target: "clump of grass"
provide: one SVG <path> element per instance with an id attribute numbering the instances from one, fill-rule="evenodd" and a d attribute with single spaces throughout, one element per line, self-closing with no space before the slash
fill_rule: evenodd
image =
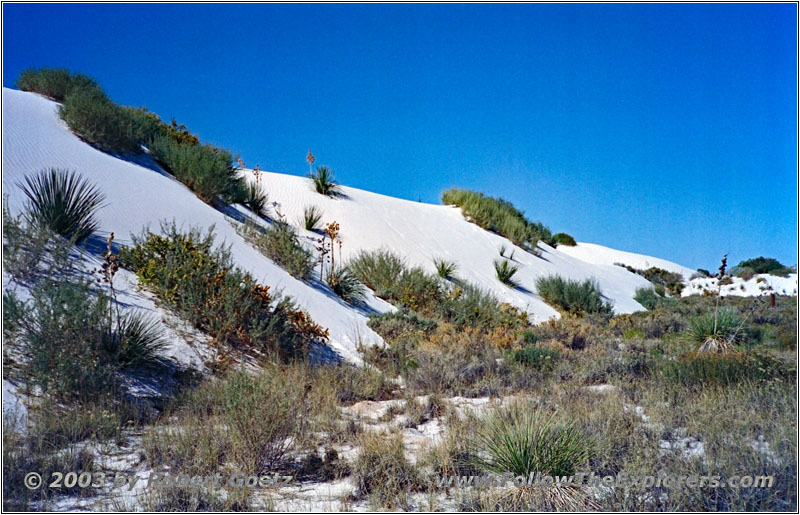
<path id="1" fill-rule="evenodd" d="M 329 272 L 326 278 L 326 282 L 336 294 L 346 302 L 353 304 L 363 302 L 366 297 L 366 288 L 353 274 L 347 266 L 343 266 L 337 270 Z"/>
<path id="2" fill-rule="evenodd" d="M 642 287 L 637 289 L 635 293 L 634 300 L 635 300 L 644 307 L 649 310 L 653 310 L 659 305 L 661 298 L 653 288 Z"/>
<path id="3" fill-rule="evenodd" d="M 73 88 L 68 93 L 59 109 L 60 116 L 67 124 L 81 139 L 106 152 L 127 154 L 136 154 L 141 152 L 142 128 L 139 124 L 139 119 L 134 116 L 133 110 L 120 107 L 112 101 L 98 88 Z"/>
<path id="4" fill-rule="evenodd" d="M 320 230 L 319 224 L 322 218 L 323 214 L 321 210 L 316 206 L 308 206 L 304 208 L 303 217 L 303 226 L 306 230 L 314 232 Z"/>
<path id="5" fill-rule="evenodd" d="M 44 170 L 33 176 L 25 176 L 24 184 L 19 184 L 29 200 L 24 216 L 29 224 L 35 227 L 45 227 L 60 235 L 77 243 L 81 243 L 96 230 L 98 223 L 95 218 L 95 213 L 103 204 L 104 196 L 97 188 L 75 172 L 56 169 Z"/>
<path id="6" fill-rule="evenodd" d="M 433 261 L 437 271 L 438 276 L 445 279 L 451 279 L 454 275 L 457 269 L 456 263 L 442 258 L 434 258 Z"/>
<path id="7" fill-rule="evenodd" d="M 574 238 L 570 235 L 566 233 L 560 232 L 562 233 L 557 233 L 553 235 L 553 239 L 555 243 L 559 245 L 570 246 L 576 246 L 577 244 Z"/>
<path id="8" fill-rule="evenodd" d="M 530 345 L 521 349 L 517 349 L 510 354 L 514 360 L 525 365 L 544 370 L 552 370 L 559 358 L 560 354 L 558 350 L 535 345 Z"/>
<path id="9" fill-rule="evenodd" d="M 594 313 L 609 314 L 613 311 L 612 305 L 603 300 L 603 296 L 597 284 L 593 280 L 578 281 L 566 280 L 559 276 L 549 276 L 538 279 L 536 284 L 539 295 L 549 304 L 570 313 L 578 314 L 583 313 Z"/>
<path id="10" fill-rule="evenodd" d="M 313 172 L 308 176 L 312 181 L 315 191 L 325 196 L 334 197 L 341 193 L 341 189 L 336 182 L 333 171 L 328 166 L 318 166 L 315 172 Z"/>
<path id="11" fill-rule="evenodd" d="M 311 277 L 315 263 L 312 253 L 301 245 L 294 230 L 288 223 L 281 221 L 274 221 L 271 226 L 265 229 L 249 222 L 237 227 L 237 231 L 247 241 L 262 253 L 295 277 L 306 280 Z"/>
<path id="12" fill-rule="evenodd" d="M 167 345 L 160 327 L 156 321 L 148 319 L 138 312 L 122 315 L 118 328 L 121 337 L 116 339 L 114 348 L 110 349 L 116 355 L 116 359 L 123 368 L 132 368 L 153 366 L 162 363 L 160 355 Z"/>
<path id="13" fill-rule="evenodd" d="M 570 476 L 590 458 L 591 450 L 587 436 L 568 423 L 557 421 L 554 414 L 548 415 L 539 409 L 517 403 L 505 408 L 500 408 L 486 416 L 478 436 L 479 445 L 489 454 L 487 458 L 480 460 L 479 465 L 485 470 L 501 474 L 509 472 L 526 478 L 538 474 L 556 476 Z"/>
<path id="14" fill-rule="evenodd" d="M 508 260 L 494 260 L 494 266 L 497 277 L 502 283 L 515 288 L 518 284 L 512 277 L 519 271 L 519 267 L 515 265 L 511 265 Z"/>
<path id="15" fill-rule="evenodd" d="M 377 250 L 375 251 L 361 251 L 355 258 L 350 261 L 349 266 L 356 278 L 365 285 L 374 291 L 389 289 L 396 285 L 399 278 L 407 268 L 402 258 L 386 250 Z"/>
<path id="16" fill-rule="evenodd" d="M 66 69 L 57 69 L 45 67 L 37 70 L 32 68 L 24 70 L 17 79 L 15 85 L 20 90 L 38 93 L 59 102 L 63 101 L 69 92 L 75 89 L 99 90 L 97 83 L 90 77 L 80 74 L 72 73 Z"/>
<path id="17" fill-rule="evenodd" d="M 402 438 L 400 434 L 396 434 L 388 436 L 378 434 L 366 433 L 362 438 L 360 444 L 360 453 L 353 467 L 353 476 L 357 491 L 357 495 L 361 497 L 369 495 L 378 506 L 390 509 L 404 509 L 408 507 L 407 495 L 418 486 L 420 482 L 417 470 L 405 458 Z"/>
<path id="18" fill-rule="evenodd" d="M 729 352 L 725 353 L 711 353 L 692 351 L 672 361 L 664 363 L 661 369 L 662 376 L 672 383 L 688 386 L 719 385 L 729 385 L 741 382 L 760 382 L 777 379 L 782 382 L 795 382 L 797 371 L 796 366 L 764 354 L 756 353 Z"/>
<path id="19" fill-rule="evenodd" d="M 549 229 L 541 223 L 528 221 L 522 212 L 507 201 L 487 196 L 481 193 L 462 189 L 453 188 L 442 193 L 442 202 L 447 205 L 454 205 L 460 207 L 464 216 L 481 227 L 507 237 L 513 244 L 528 248 L 531 252 L 535 249 L 537 242 L 541 240 L 549 244 L 553 244 L 552 236 Z"/>
<path id="20" fill-rule="evenodd" d="M 245 197 L 243 203 L 246 206 L 256 215 L 261 216 L 266 213 L 265 209 L 268 201 L 268 195 L 262 191 L 258 184 L 248 183 L 245 187 Z"/>

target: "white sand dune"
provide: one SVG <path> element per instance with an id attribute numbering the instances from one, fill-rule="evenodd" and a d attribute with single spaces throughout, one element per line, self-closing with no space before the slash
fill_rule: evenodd
<path id="1" fill-rule="evenodd" d="M 76 170 L 100 188 L 106 197 L 106 204 L 98 214 L 100 224 L 98 237 L 103 239 L 113 230 L 119 243 L 130 243 L 130 234 L 139 234 L 146 227 L 158 232 L 161 220 L 174 221 L 181 226 L 205 229 L 214 225 L 218 241 L 229 245 L 236 263 L 260 281 L 294 298 L 316 321 L 330 330 L 330 346 L 350 361 L 360 362 L 357 345 L 382 344 L 381 338 L 367 327 L 368 313 L 392 311 L 392 306 L 370 295 L 367 308 L 357 309 L 343 302 L 317 281 L 305 282 L 295 279 L 245 242 L 231 225 L 230 217 L 251 216 L 243 206 L 234 206 L 225 214 L 200 201 L 190 190 L 168 175 L 146 156 L 134 162 L 102 153 L 78 139 L 57 116 L 58 104 L 37 95 L 4 88 L 2 100 L 3 128 L 2 180 L 4 196 L 12 213 L 20 213 L 26 201 L 17 183 L 27 174 L 52 167 Z M 555 274 L 572 279 L 595 279 L 618 313 L 627 313 L 643 309 L 633 298 L 637 288 L 650 286 L 647 280 L 613 264 L 618 261 L 640 268 L 657 266 L 688 275 L 692 270 L 667 261 L 586 243 L 555 249 L 540 243 L 541 258 L 515 247 L 514 261 L 521 268 L 515 277 L 521 286 L 512 289 L 498 282 L 493 265 L 500 246 L 514 247 L 508 240 L 466 221 L 458 208 L 407 201 L 343 186 L 344 196 L 332 199 L 313 192 L 309 179 L 292 175 L 261 172 L 259 184 L 269 196 L 273 216 L 280 211 L 298 230 L 309 249 L 318 235 L 303 230 L 301 220 L 304 207 L 314 205 L 323 211 L 323 222 L 337 221 L 340 225 L 344 261 L 361 250 L 388 249 L 404 257 L 408 263 L 434 272 L 433 257 L 447 258 L 459 265 L 456 275 L 489 291 L 500 299 L 529 313 L 534 323 L 559 316 L 536 293 L 535 281 L 540 277 Z M 136 292 L 134 277 L 125 293 L 130 304 L 153 310 L 152 299 L 143 292 Z M 254 175 L 246 169 L 245 176 L 252 181 Z"/>

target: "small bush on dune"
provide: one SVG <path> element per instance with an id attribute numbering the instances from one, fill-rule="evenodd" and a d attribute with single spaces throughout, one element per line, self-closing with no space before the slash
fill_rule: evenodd
<path id="1" fill-rule="evenodd" d="M 100 89 L 89 89 L 77 88 L 70 91 L 67 95 L 59 111 L 61 117 L 80 138 L 104 151 L 114 153 L 141 153 L 141 137 L 140 126 L 131 112 L 116 105 Z"/>
<path id="2" fill-rule="evenodd" d="M 219 197 L 228 202 L 242 202 L 246 193 L 244 186 L 244 180 L 238 176 L 238 172 L 234 165 L 234 159 L 230 152 L 211 145 L 190 145 L 177 143 L 173 138 L 166 136 L 157 136 L 150 145 L 150 149 L 161 164 L 174 176 L 192 190 L 203 200 L 209 203 L 213 202 Z"/>
<path id="3" fill-rule="evenodd" d="M 568 234 L 564 233 L 557 233 L 553 235 L 553 239 L 558 245 L 571 246 L 576 246 L 577 244 L 574 238 Z"/>
<path id="4" fill-rule="evenodd" d="M 637 302 L 647 309 L 651 310 L 655 309 L 658 305 L 661 299 L 653 288 L 642 287 L 644 288 L 637 288 L 634 298 Z"/>
<path id="5" fill-rule="evenodd" d="M 563 279 L 558 276 L 548 276 L 537 280 L 537 290 L 539 294 L 547 303 L 570 313 L 595 313 L 610 314 L 613 309 L 611 305 L 603 300 L 602 293 L 595 282 L 588 280 L 582 282 Z"/>
<path id="6" fill-rule="evenodd" d="M 513 280 L 513 276 L 519 271 L 519 267 L 515 265 L 511 265 L 508 260 L 494 260 L 494 266 L 498 280 L 507 285 L 513 287 L 517 286 L 517 282 Z"/>
<path id="7" fill-rule="evenodd" d="M 96 90 L 100 89 L 94 79 L 85 75 L 73 73 L 65 69 L 44 68 L 38 69 L 29 69 L 22 71 L 15 84 L 19 90 L 38 93 L 59 102 L 64 101 L 68 93 L 75 89 Z"/>
<path id="8" fill-rule="evenodd" d="M 433 262 L 437 270 L 437 274 L 442 278 L 449 279 L 453 277 L 457 268 L 457 266 L 455 262 L 440 258 L 434 258 Z"/>
<path id="9" fill-rule="evenodd" d="M 318 207 L 314 206 L 308 206 L 304 208 L 302 225 L 306 230 L 314 232 L 319 230 L 319 224 L 322 218 L 322 211 Z"/>
<path id="10" fill-rule="evenodd" d="M 275 220 L 270 227 L 264 229 L 251 223 L 246 223 L 237 227 L 237 232 L 262 253 L 295 277 L 306 280 L 310 278 L 315 264 L 312 254 L 300 244 L 294 229 L 287 223 Z"/>
<path id="11" fill-rule="evenodd" d="M 350 261 L 349 266 L 356 278 L 365 285 L 374 291 L 389 289 L 396 285 L 401 274 L 405 271 L 406 267 L 404 260 L 395 254 L 385 250 L 378 250 L 374 251 L 361 251 L 355 258 Z"/>
<path id="12" fill-rule="evenodd" d="M 45 227 L 60 235 L 79 243 L 83 242 L 97 228 L 97 222 L 94 216 L 103 203 L 104 197 L 97 188 L 74 172 L 55 169 L 49 169 L 32 176 L 25 176 L 25 184 L 19 184 L 30 201 L 24 215 L 29 224 L 35 227 Z"/>
<path id="13" fill-rule="evenodd" d="M 336 294 L 346 302 L 353 304 L 363 302 L 366 297 L 366 287 L 358 281 L 346 265 L 334 271 L 329 272 L 326 278 L 326 282 Z"/>
<path id="14" fill-rule="evenodd" d="M 740 262 L 737 268 L 751 268 L 755 274 L 763 274 L 786 275 L 786 267 L 777 260 L 773 258 L 767 258 L 762 256 Z"/>
<path id="15" fill-rule="evenodd" d="M 341 193 L 341 189 L 336 182 L 333 171 L 326 166 L 319 166 L 316 170 L 308 176 L 312 180 L 314 188 L 316 192 L 326 196 L 333 197 Z"/>
<path id="16" fill-rule="evenodd" d="M 245 188 L 246 192 L 243 204 L 247 206 L 254 214 L 261 216 L 265 214 L 265 210 L 268 199 L 267 194 L 262 191 L 259 185 L 251 183 L 248 183 Z"/>

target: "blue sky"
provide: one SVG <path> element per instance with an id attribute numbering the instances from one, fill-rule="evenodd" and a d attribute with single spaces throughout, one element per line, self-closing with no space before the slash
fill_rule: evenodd
<path id="1" fill-rule="evenodd" d="M 512 201 L 534 219 L 586 241 L 670 259 L 692 267 L 716 268 L 723 252 L 732 263 L 760 255 L 773 256 L 788 264 L 797 264 L 797 62 L 795 5 L 579 4 L 201 5 L 134 4 L 126 5 L 3 4 L 3 85 L 11 88 L 20 70 L 32 66 L 66 67 L 95 77 L 117 103 L 146 106 L 166 119 L 174 117 L 204 139 L 239 153 L 248 165 L 285 173 L 304 174 L 308 148 L 347 185 L 413 200 L 438 203 L 440 192 L 452 186 L 474 189 Z"/>

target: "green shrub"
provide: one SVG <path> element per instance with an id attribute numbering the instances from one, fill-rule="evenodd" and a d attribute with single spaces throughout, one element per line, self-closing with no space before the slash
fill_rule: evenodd
<path id="1" fill-rule="evenodd" d="M 308 206 L 304 208 L 303 219 L 303 226 L 306 230 L 314 232 L 319 230 L 319 223 L 322 218 L 322 211 L 316 206 Z"/>
<path id="2" fill-rule="evenodd" d="M 525 365 L 540 369 L 551 370 L 554 366 L 560 355 L 557 350 L 533 345 L 530 345 L 520 349 L 513 351 L 511 355 L 514 360 Z"/>
<path id="3" fill-rule="evenodd" d="M 427 273 L 420 268 L 416 267 L 403 271 L 392 286 L 383 289 L 379 289 L 374 293 L 378 296 L 413 311 L 431 312 L 436 310 L 439 305 L 443 295 L 442 285 L 438 277 Z"/>
<path id="4" fill-rule="evenodd" d="M 248 222 L 237 227 L 237 232 L 247 241 L 262 253 L 295 277 L 306 280 L 310 278 L 312 273 L 315 262 L 312 254 L 301 245 L 293 228 L 287 223 L 280 221 L 274 221 L 271 226 L 266 229 Z"/>
<path id="5" fill-rule="evenodd" d="M 453 188 L 442 193 L 442 202 L 447 205 L 454 205 L 460 207 L 464 216 L 481 227 L 504 236 L 516 245 L 526 247 L 533 252 L 539 239 L 551 245 L 555 243 L 549 229 L 541 223 L 528 221 L 522 212 L 506 200 L 486 196 L 482 193 L 461 189 Z"/>
<path id="6" fill-rule="evenodd" d="M 290 298 L 273 298 L 267 287 L 259 285 L 252 277 L 235 266 L 227 249 L 214 247 L 214 236 L 211 230 L 204 236 L 194 229 L 182 234 L 174 223 L 161 225 L 162 236 L 148 233 L 133 237 L 133 246 L 121 249 L 120 261 L 136 273 L 140 284 L 152 290 L 162 302 L 200 330 L 206 331 L 222 343 L 245 348 L 256 346 L 262 351 L 285 357 L 295 356 L 302 352 L 310 340 L 325 340 L 328 332 L 312 322 L 306 313 L 297 310 Z"/>
<path id="7" fill-rule="evenodd" d="M 634 300 L 635 300 L 644 307 L 649 310 L 653 310 L 658 306 L 661 299 L 653 288 L 641 287 L 643 288 L 637 288 L 635 293 Z"/>
<path id="8" fill-rule="evenodd" d="M 245 198 L 243 203 L 256 215 L 261 216 L 265 214 L 265 210 L 268 199 L 268 195 L 262 192 L 259 184 L 247 183 L 245 187 Z"/>
<path id="9" fill-rule="evenodd" d="M 100 89 L 94 79 L 85 75 L 72 73 L 65 69 L 44 68 L 37 70 L 32 68 L 22 71 L 15 84 L 19 90 L 38 93 L 60 102 L 64 101 L 68 93 L 74 89 L 95 90 Z"/>
<path id="10" fill-rule="evenodd" d="M 437 274 L 442 278 L 449 279 L 453 277 L 457 268 L 457 266 L 455 262 L 440 258 L 434 258 L 433 262 L 437 270 Z"/>
<path id="11" fill-rule="evenodd" d="M 738 268 L 751 268 L 755 274 L 773 274 L 777 272 L 780 275 L 785 275 L 783 270 L 787 268 L 777 260 L 773 258 L 762 257 L 745 260 L 739 263 Z"/>
<path id="12" fill-rule="evenodd" d="M 100 89 L 91 89 L 77 88 L 70 91 L 67 95 L 59 111 L 61 117 L 67 124 L 80 138 L 106 152 L 117 153 L 141 153 L 141 133 L 138 121 L 131 112 L 116 105 Z"/>
<path id="13" fill-rule="evenodd" d="M 220 197 L 227 202 L 243 202 L 246 197 L 244 180 L 238 176 L 238 172 L 234 165 L 234 159 L 230 152 L 208 144 L 200 145 L 194 145 L 177 143 L 174 139 L 168 136 L 157 136 L 151 143 L 149 147 L 158 161 L 173 175 L 180 181 L 195 192 L 197 196 L 206 202 L 211 203 Z"/>
<path id="14" fill-rule="evenodd" d="M 313 174 L 312 172 L 309 176 L 313 183 L 314 188 L 317 193 L 331 197 L 337 196 L 341 193 L 341 189 L 336 182 L 333 171 L 326 166 L 319 166 Z"/>
<path id="15" fill-rule="evenodd" d="M 92 185 L 77 173 L 56 169 L 49 169 L 40 172 L 34 176 L 25 176 L 25 184 L 19 184 L 29 200 L 24 216 L 29 225 L 40 228 L 45 227 L 62 236 L 79 243 L 83 242 L 97 227 L 97 222 L 94 217 L 95 213 L 102 205 L 104 197 L 97 187 Z"/>
<path id="16" fill-rule="evenodd" d="M 350 261 L 349 266 L 356 278 L 362 283 L 374 291 L 389 289 L 393 288 L 397 283 L 406 268 L 405 262 L 398 256 L 386 250 L 377 250 L 375 251 L 361 251 L 355 258 Z"/>
<path id="17" fill-rule="evenodd" d="M 557 233 L 553 235 L 553 239 L 558 245 L 571 246 L 576 246 L 577 244 L 575 240 L 571 235 L 564 233 Z"/>
<path id="18" fill-rule="evenodd" d="M 591 452 L 588 436 L 575 429 L 571 424 L 558 422 L 553 415 L 547 415 L 542 410 L 519 404 L 513 404 L 506 408 L 498 409 L 486 416 L 478 436 L 479 445 L 489 456 L 479 461 L 480 468 L 500 474 L 509 473 L 527 478 L 538 473 L 553 476 L 570 476 L 589 459 Z"/>
<path id="19" fill-rule="evenodd" d="M 364 301 L 366 296 L 366 287 L 358 281 L 347 266 L 343 266 L 334 272 L 330 272 L 326 278 L 326 282 L 336 294 L 346 302 L 352 304 L 356 304 Z"/>
<path id="20" fill-rule="evenodd" d="M 732 352 L 722 354 L 692 351 L 676 359 L 663 363 L 661 370 L 662 375 L 671 382 L 687 386 L 708 385 L 728 385 L 748 381 L 755 382 L 773 380 L 792 383 L 796 381 L 797 366 L 764 354 Z"/>
<path id="21" fill-rule="evenodd" d="M 119 364 L 124 368 L 146 367 L 159 364 L 163 361 L 159 356 L 166 347 L 167 343 L 157 322 L 146 318 L 137 312 L 122 315 L 118 328 L 121 337 L 114 340 L 108 350 L 114 353 Z"/>
<path id="22" fill-rule="evenodd" d="M 537 280 L 537 292 L 550 305 L 571 313 L 595 313 L 610 314 L 613 309 L 611 305 L 603 300 L 603 296 L 597 284 L 593 280 L 578 281 L 566 280 L 558 276 L 548 276 Z"/>
<path id="23" fill-rule="evenodd" d="M 515 265 L 511 265 L 508 260 L 494 260 L 494 267 L 496 271 L 496 276 L 502 283 L 515 288 L 518 284 L 513 280 L 513 276 L 519 271 L 519 267 Z"/>
<path id="24" fill-rule="evenodd" d="M 741 329 L 742 320 L 737 310 L 729 307 L 724 307 L 719 309 L 715 318 L 714 313 L 708 313 L 692 318 L 689 322 L 688 334 L 692 340 L 698 343 L 703 343 L 710 339 L 724 341 L 732 343 L 737 339 L 737 331 Z"/>
<path id="25" fill-rule="evenodd" d="M 407 508 L 408 504 L 405 496 L 410 492 L 418 487 L 420 483 L 418 472 L 405 458 L 402 437 L 398 434 L 388 436 L 366 433 L 361 441 L 360 451 L 353 468 L 353 479 L 356 485 L 356 495 L 360 497 L 370 495 L 379 506 L 391 509 L 400 509 Z"/>

